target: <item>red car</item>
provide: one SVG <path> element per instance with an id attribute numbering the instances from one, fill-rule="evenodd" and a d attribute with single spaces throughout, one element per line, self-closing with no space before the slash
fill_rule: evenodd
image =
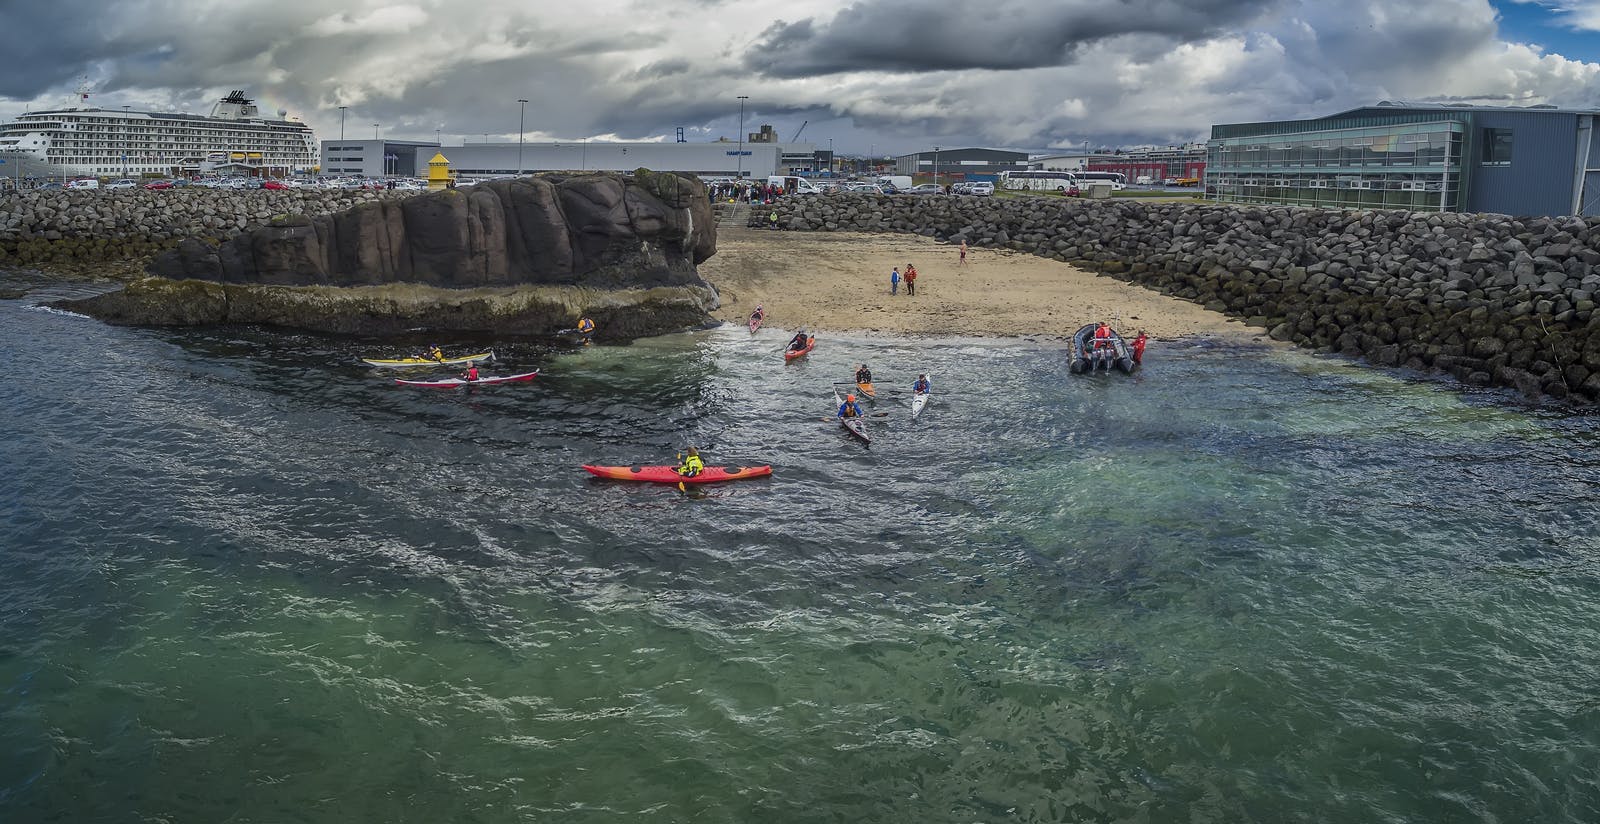
<path id="1" fill-rule="evenodd" d="M 287 184 L 277 180 L 266 180 L 261 185 L 261 189 L 278 190 L 286 190 L 290 188 Z"/>
<path id="2" fill-rule="evenodd" d="M 173 188 L 175 184 L 170 180 L 156 180 L 145 184 L 144 188 L 148 190 L 164 190 Z"/>

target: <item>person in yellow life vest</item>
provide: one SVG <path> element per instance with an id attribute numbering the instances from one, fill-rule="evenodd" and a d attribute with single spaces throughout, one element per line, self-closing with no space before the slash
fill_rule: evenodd
<path id="1" fill-rule="evenodd" d="M 593 333 L 595 329 L 595 324 L 593 320 L 585 316 L 578 319 L 577 331 L 586 335 Z"/>
<path id="2" fill-rule="evenodd" d="M 436 361 L 442 361 L 445 359 L 441 349 L 436 345 L 431 345 L 425 356 L 427 358 Z"/>
<path id="3" fill-rule="evenodd" d="M 687 455 L 682 458 L 682 463 L 676 470 L 681 476 L 694 477 L 701 473 L 705 468 L 696 447 L 688 447 Z"/>
<path id="4" fill-rule="evenodd" d="M 855 394 L 849 394 L 839 408 L 837 417 L 841 418 L 862 416 L 862 411 L 856 400 Z"/>

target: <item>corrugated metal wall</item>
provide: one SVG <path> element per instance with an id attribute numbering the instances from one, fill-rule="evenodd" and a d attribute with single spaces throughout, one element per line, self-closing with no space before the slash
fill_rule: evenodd
<path id="1" fill-rule="evenodd" d="M 1516 215 L 1561 215 L 1570 213 L 1577 134 L 1577 114 L 1562 112 L 1536 112 L 1476 111 L 1469 116 L 1464 165 L 1469 181 L 1465 210 L 1472 212 L 1492 212 Z M 1483 166 L 1483 138 L 1485 129 L 1510 129 L 1512 133 L 1512 160 L 1508 166 Z"/>

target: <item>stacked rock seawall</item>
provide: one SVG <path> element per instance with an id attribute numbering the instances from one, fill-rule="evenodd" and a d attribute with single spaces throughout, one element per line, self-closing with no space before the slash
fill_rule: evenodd
<path id="1" fill-rule="evenodd" d="M 760 224 L 776 209 L 784 229 L 807 231 L 907 232 L 980 247 L 1006 248 L 1059 260 L 1195 302 L 1267 329 L 1273 338 L 1361 358 L 1375 364 L 1445 372 L 1468 384 L 1514 387 L 1530 397 L 1547 396 L 1587 405 L 1600 398 L 1600 317 L 1595 314 L 1595 293 L 1600 287 L 1600 229 L 1579 217 L 1514 218 L 1501 215 L 1389 211 L 1335 211 L 1296 207 L 1249 207 L 1128 200 L 1092 201 L 1050 198 L 830 195 L 787 198 L 759 211 Z"/>
<path id="2" fill-rule="evenodd" d="M 145 256 L 170 248 L 186 237 L 222 242 L 250 226 L 262 224 L 281 214 L 319 215 L 342 211 L 368 201 L 404 198 L 410 193 L 375 190 L 225 190 L 195 188 L 153 191 L 143 190 L 27 191 L 0 195 L 0 264 L 90 263 Z"/>

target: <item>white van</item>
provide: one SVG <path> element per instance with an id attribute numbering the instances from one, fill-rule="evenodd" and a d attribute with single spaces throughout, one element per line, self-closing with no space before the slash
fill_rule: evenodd
<path id="1" fill-rule="evenodd" d="M 100 184 L 98 179 L 89 178 L 87 179 L 78 179 L 70 181 L 66 184 L 66 189 L 92 190 L 100 188 Z"/>
<path id="2" fill-rule="evenodd" d="M 900 191 L 908 190 L 913 186 L 912 176 L 885 176 L 879 176 L 874 182 L 881 187 L 892 187 Z"/>
<path id="3" fill-rule="evenodd" d="M 1154 184 L 1154 180 L 1152 176 L 1145 175 L 1143 176 L 1138 176 L 1135 181 L 1136 185 L 1146 186 Z"/>
<path id="4" fill-rule="evenodd" d="M 767 183 L 783 191 L 795 194 L 819 194 L 823 192 L 822 188 L 806 178 L 795 176 L 772 175 L 767 178 Z"/>

